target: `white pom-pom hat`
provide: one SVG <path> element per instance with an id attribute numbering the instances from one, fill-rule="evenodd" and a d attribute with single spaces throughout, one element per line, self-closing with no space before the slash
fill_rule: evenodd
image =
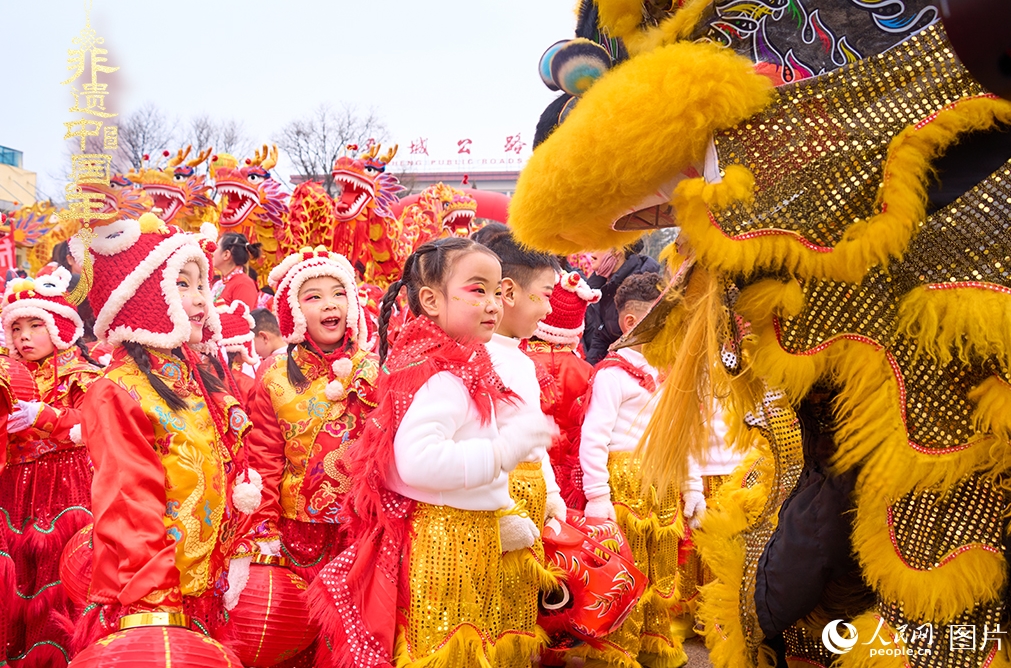
<path id="1" fill-rule="evenodd" d="M 33 279 L 19 279 L 11 281 L 4 294 L 2 309 L 2 322 L 5 337 L 13 357 L 21 358 L 14 344 L 12 328 L 15 321 L 22 318 L 38 318 L 44 322 L 54 346 L 58 350 L 65 350 L 72 346 L 83 334 L 83 322 L 74 306 L 67 301 L 65 294 L 71 280 L 71 273 L 61 266 L 50 273 Z"/>

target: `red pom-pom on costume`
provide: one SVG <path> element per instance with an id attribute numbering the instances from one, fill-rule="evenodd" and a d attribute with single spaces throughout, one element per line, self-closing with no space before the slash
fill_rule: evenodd
<path id="1" fill-rule="evenodd" d="M 108 666 L 129 666 L 133 668 L 168 668 L 172 666 L 185 666 L 189 668 L 236 668 L 241 665 L 239 658 L 230 650 L 211 638 L 191 630 L 181 625 L 166 625 L 165 618 L 181 618 L 186 621 L 173 620 L 174 624 L 189 624 L 185 615 L 173 613 L 142 613 L 123 617 L 120 621 L 121 630 L 105 637 L 93 644 L 76 656 L 70 665 L 74 668 L 96 668 Z M 137 623 L 156 623 L 158 626 L 131 626 Z"/>
<path id="2" fill-rule="evenodd" d="M 89 603 L 88 596 L 92 577 L 93 561 L 93 555 L 92 536 L 93 524 L 88 524 L 72 536 L 64 547 L 59 564 L 59 573 L 62 584 L 72 602 L 81 612 Z"/>
<path id="3" fill-rule="evenodd" d="M 232 638 L 223 641 L 239 656 L 244 666 L 263 667 L 272 666 L 305 650 L 318 635 L 319 628 L 310 618 L 304 596 L 307 584 L 303 579 L 286 568 L 286 559 L 257 554 L 250 565 L 248 582 L 235 608 L 229 612 Z"/>

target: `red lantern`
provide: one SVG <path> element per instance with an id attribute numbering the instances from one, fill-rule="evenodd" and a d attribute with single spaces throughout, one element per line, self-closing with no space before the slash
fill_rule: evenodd
<path id="1" fill-rule="evenodd" d="M 11 358 L 7 358 L 6 362 L 8 371 L 11 381 L 11 389 L 17 399 L 23 401 L 39 401 L 41 397 L 39 390 L 34 377 L 27 367 L 20 362 Z"/>
<path id="2" fill-rule="evenodd" d="M 249 579 L 236 607 L 229 613 L 232 638 L 221 638 L 240 658 L 245 666 L 258 667 L 272 666 L 294 656 L 308 647 L 318 634 L 319 628 L 310 618 L 304 598 L 307 582 L 286 568 L 288 562 L 284 558 L 258 555 L 253 558 L 249 571 Z"/>
<path id="3" fill-rule="evenodd" d="M 76 656 L 70 665 L 74 668 L 95 668 L 111 666 L 129 666 L 133 668 L 166 668 L 182 666 L 189 668 L 241 668 L 242 664 L 233 652 L 213 639 L 189 629 L 189 617 L 180 613 L 155 612 L 127 615 L 120 620 L 120 630 L 99 640 Z"/>
<path id="4" fill-rule="evenodd" d="M 88 524 L 77 532 L 69 539 L 64 548 L 60 559 L 59 570 L 60 578 L 64 588 L 71 600 L 81 611 L 87 606 L 93 566 L 93 555 L 92 536 L 93 524 Z"/>

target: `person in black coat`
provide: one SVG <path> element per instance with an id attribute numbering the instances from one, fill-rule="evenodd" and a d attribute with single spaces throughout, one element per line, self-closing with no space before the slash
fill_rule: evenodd
<path id="1" fill-rule="evenodd" d="M 615 293 L 625 278 L 631 275 L 652 272 L 660 272 L 660 266 L 654 259 L 641 253 L 644 244 L 641 239 L 624 249 L 624 262 L 612 273 L 607 277 L 594 273 L 587 278 L 587 282 L 591 288 L 600 289 L 602 294 L 600 301 L 589 305 L 586 312 L 583 344 L 587 361 L 594 365 L 607 355 L 609 346 L 621 336 L 614 299 Z"/>

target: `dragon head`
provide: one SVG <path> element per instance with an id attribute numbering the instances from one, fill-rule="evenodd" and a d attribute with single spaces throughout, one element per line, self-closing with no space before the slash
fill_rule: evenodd
<path id="1" fill-rule="evenodd" d="M 107 214 L 117 214 L 117 218 L 138 218 L 144 213 L 151 210 L 154 205 L 152 197 L 144 190 L 136 187 L 135 183 L 127 176 L 120 174 L 113 174 L 108 184 L 80 184 L 83 191 L 104 194 L 104 207 L 100 213 Z"/>
<path id="2" fill-rule="evenodd" d="M 154 203 L 150 195 L 144 190 L 138 187 L 128 178 L 121 174 L 113 174 L 108 184 L 81 184 L 82 191 L 98 193 L 104 197 L 103 206 L 99 214 L 113 214 L 111 218 L 100 221 L 90 220 L 90 224 L 102 224 L 123 218 L 136 219 L 152 209 Z M 37 238 L 29 254 L 30 270 L 35 273 L 50 260 L 53 247 L 60 242 L 70 239 L 81 228 L 81 221 L 74 218 L 63 218 Z"/>
<path id="3" fill-rule="evenodd" d="M 440 182 L 426 188 L 420 195 L 420 199 L 425 207 L 433 212 L 439 225 L 437 229 L 433 230 L 435 236 L 451 235 L 465 237 L 471 233 L 472 224 L 476 215 L 477 205 L 476 201 L 464 192 Z"/>
<path id="4" fill-rule="evenodd" d="M 244 166 L 227 166 L 227 162 L 215 159 L 213 173 L 216 189 L 221 198 L 219 204 L 220 217 L 218 222 L 221 227 L 229 230 L 240 227 L 249 228 L 258 222 L 262 225 L 269 221 L 269 226 L 280 227 L 283 223 L 287 197 L 276 180 L 272 178 L 270 171 L 277 163 L 278 153 L 276 145 L 270 149 L 265 144 L 261 150 L 256 150 L 253 158 L 246 158 Z"/>
<path id="5" fill-rule="evenodd" d="M 384 156 L 379 156 L 381 144 L 373 144 L 368 150 L 357 157 L 341 156 L 336 160 L 332 170 L 332 176 L 338 191 L 334 198 L 337 218 L 340 222 L 347 222 L 360 217 L 368 217 L 369 209 L 376 209 L 379 215 L 386 218 L 392 218 L 393 214 L 389 207 L 397 201 L 395 193 L 400 190 L 396 177 L 386 174 L 386 167 L 396 154 L 398 146 L 391 147 Z M 357 149 L 357 145 L 349 145 L 348 149 L 352 151 Z"/>
<path id="6" fill-rule="evenodd" d="M 180 149 L 175 156 L 171 158 L 163 169 L 143 168 L 129 173 L 130 180 L 140 185 L 153 199 L 155 209 L 161 210 L 160 217 L 167 223 L 173 223 L 185 229 L 196 229 L 205 218 L 213 203 L 208 194 L 210 187 L 205 181 L 205 176 L 196 174 L 195 169 L 212 155 L 210 148 L 197 154 L 195 158 L 186 160 L 192 150 L 190 145 L 184 150 Z"/>

